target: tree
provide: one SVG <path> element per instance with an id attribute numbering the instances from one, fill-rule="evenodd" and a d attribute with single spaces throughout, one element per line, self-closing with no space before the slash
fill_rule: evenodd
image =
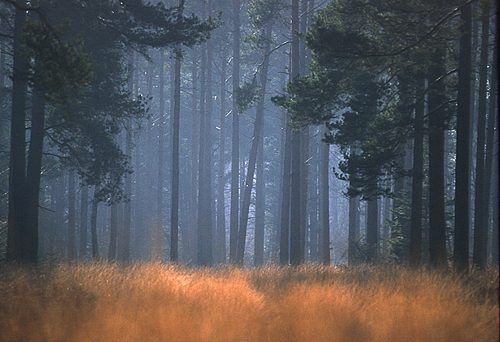
<path id="1" fill-rule="evenodd" d="M 232 89 L 233 94 L 232 103 L 232 126 L 231 149 L 231 181 L 230 218 L 230 236 L 229 247 L 230 245 L 229 256 L 230 262 L 235 263 L 237 259 L 237 249 L 239 226 L 239 162 L 240 164 L 239 152 L 240 145 L 239 132 L 240 128 L 238 106 L 236 93 L 239 88 L 240 76 L 240 42 L 241 38 L 240 25 L 240 0 L 232 0 L 232 5 L 233 35 L 232 40 L 233 44 Z"/>
<path id="2" fill-rule="evenodd" d="M 471 46 L 472 5 L 470 3 L 463 6 L 460 13 L 461 22 L 460 37 L 459 67 L 458 74 L 458 95 L 457 102 L 458 106 L 457 121 L 457 144 L 456 167 L 455 198 L 455 225 L 454 248 L 454 256 L 456 268 L 461 271 L 468 270 L 469 264 L 469 197 L 470 178 L 469 176 L 470 158 L 470 147 L 469 143 L 470 135 L 471 86 L 472 57 Z"/>
<path id="3" fill-rule="evenodd" d="M 484 201 L 485 195 L 488 191 L 484 188 L 485 170 L 485 146 L 486 124 L 487 79 L 488 55 L 489 25 L 489 14 L 490 16 L 489 1 L 481 2 L 482 7 L 481 24 L 481 46 L 480 51 L 478 107 L 476 166 L 475 174 L 474 231 L 473 260 L 473 264 L 478 267 L 483 268 L 486 266 L 487 256 L 487 220 L 485 220 L 489 216 L 486 214 L 489 209 L 485 205 Z"/>

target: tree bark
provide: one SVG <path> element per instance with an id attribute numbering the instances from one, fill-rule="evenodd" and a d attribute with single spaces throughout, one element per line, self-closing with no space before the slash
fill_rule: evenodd
<path id="1" fill-rule="evenodd" d="M 446 241 L 445 229 L 446 229 L 445 217 L 444 194 L 444 133 L 446 129 L 444 105 L 446 105 L 445 88 L 443 81 L 439 79 L 445 72 L 444 64 L 445 52 L 445 48 L 442 46 L 437 48 L 433 55 L 429 72 L 431 87 L 429 94 L 429 204 L 429 261 L 431 266 L 436 267 L 445 267 L 447 264 Z"/>
<path id="2" fill-rule="evenodd" d="M 220 119 L 219 126 L 220 124 L 219 147 L 218 175 L 217 190 L 217 247 L 217 261 L 218 261 L 224 264 L 226 261 L 226 229 L 225 206 L 225 149 L 226 131 L 225 126 L 226 104 L 226 68 L 227 66 L 226 57 L 223 53 L 221 60 L 220 99 Z"/>
<path id="3" fill-rule="evenodd" d="M 329 208 L 330 204 L 329 199 L 329 160 L 330 146 L 324 142 L 320 142 L 320 170 L 319 177 L 320 209 L 320 240 L 321 244 L 320 249 L 320 259 L 323 264 L 329 265 L 331 257 L 330 254 L 330 217 Z"/>
<path id="4" fill-rule="evenodd" d="M 97 187 L 94 187 L 94 191 L 92 203 L 91 216 L 91 233 L 92 255 L 92 259 L 95 260 L 99 259 L 98 243 L 97 228 L 97 223 L 98 205 L 99 203 L 97 197 L 96 199 L 96 194 L 98 191 Z"/>
<path id="5" fill-rule="evenodd" d="M 239 135 L 240 125 L 236 94 L 239 89 L 240 73 L 240 41 L 241 37 L 240 28 L 240 0 L 232 0 L 233 8 L 233 53 L 232 84 L 233 99 L 232 108 L 232 127 L 231 150 L 231 197 L 230 220 L 230 254 L 229 258 L 232 263 L 236 262 L 237 253 L 239 213 L 239 146 L 240 142 Z"/>
<path id="6" fill-rule="evenodd" d="M 468 269 L 469 265 L 469 214 L 470 160 L 470 147 L 469 143 L 470 135 L 471 86 L 471 69 L 472 65 L 471 52 L 471 30 L 472 16 L 471 5 L 470 3 L 463 6 L 461 12 L 460 46 L 459 59 L 458 84 L 457 140 L 456 151 L 456 171 L 455 194 L 455 224 L 454 251 L 455 267 L 459 270 L 463 271 Z"/>
<path id="7" fill-rule="evenodd" d="M 410 220 L 410 233 L 409 256 L 409 261 L 411 266 L 417 267 L 421 264 L 422 244 L 422 224 L 423 180 L 423 160 L 424 134 L 423 129 L 424 121 L 425 103 L 423 97 L 424 95 L 425 81 L 421 78 L 417 83 L 416 97 L 417 101 L 415 110 L 414 129 L 413 156 L 412 185 L 411 215 Z"/>
<path id="8" fill-rule="evenodd" d="M 479 67 L 479 88 L 478 101 L 477 124 L 476 159 L 474 211 L 474 232 L 473 255 L 473 264 L 480 268 L 486 267 L 487 259 L 487 236 L 488 234 L 486 221 L 488 208 L 484 206 L 485 188 L 484 189 L 485 167 L 485 146 L 486 124 L 487 79 L 489 27 L 489 1 L 482 2 L 482 14 L 481 18 L 482 24 L 481 45 Z"/>
<path id="9" fill-rule="evenodd" d="M 87 256 L 87 244 L 88 214 L 89 194 L 89 190 L 87 185 L 83 185 L 81 190 L 80 211 L 79 237 L 79 260 L 82 261 L 86 260 Z"/>
<path id="10" fill-rule="evenodd" d="M 76 200 L 75 173 L 75 169 L 71 168 L 68 175 L 68 231 L 67 252 L 67 256 L 68 260 L 72 261 L 76 260 L 76 214 Z"/>
<path id="11" fill-rule="evenodd" d="M 271 48 L 270 43 L 272 32 L 272 25 L 270 22 L 265 29 L 265 36 L 266 44 L 264 48 L 264 61 L 260 76 L 260 85 L 262 94 L 263 94 L 257 106 L 256 113 L 256 118 L 254 126 L 254 131 L 246 174 L 246 179 L 243 191 L 243 198 L 240 216 L 240 220 L 238 237 L 237 258 L 237 264 L 243 265 L 243 260 L 244 254 L 250 202 L 254 179 L 258 148 L 262 135 L 263 128 L 265 95 L 267 84 L 269 61 L 269 56 Z"/>
<path id="12" fill-rule="evenodd" d="M 158 174 L 157 195 L 156 226 L 152 238 L 152 255 L 153 259 L 161 260 L 163 258 L 163 254 L 162 250 L 164 245 L 163 243 L 164 215 L 164 200 L 163 193 L 164 189 L 165 167 L 165 157 L 166 153 L 165 144 L 165 122 L 166 118 L 165 111 L 165 51 L 160 49 L 159 63 L 160 67 L 159 80 L 159 123 L 158 134 L 159 138 L 158 159 Z"/>
<path id="13" fill-rule="evenodd" d="M 353 265 L 357 264 L 360 260 L 359 255 L 359 250 L 360 228 L 359 224 L 360 219 L 359 206 L 359 197 L 350 197 L 348 207 L 349 216 L 348 237 L 348 264 Z"/>
<path id="14" fill-rule="evenodd" d="M 301 255 L 301 195 L 301 136 L 300 132 L 293 130 L 291 133 L 291 158 L 290 203 L 290 264 L 297 265 L 303 263 L 303 258 Z M 292 81 L 295 77 L 299 75 L 300 70 L 299 57 L 300 59 L 299 29 L 299 0 L 292 0 L 292 20 L 291 33 L 292 37 L 291 58 L 291 69 L 290 80 Z"/>
<path id="15" fill-rule="evenodd" d="M 44 93 L 36 84 L 33 93 L 32 108 L 31 129 L 30 140 L 27 164 L 27 169 L 26 188 L 28 201 L 27 206 L 27 217 L 26 228 L 22 238 L 23 253 L 29 262 L 37 262 L 38 258 L 39 234 L 38 230 L 39 216 L 39 201 L 41 174 L 44 133 L 45 111 L 45 104 Z"/>
<path id="16" fill-rule="evenodd" d="M 21 10 L 16 9 L 14 23 L 13 61 L 12 96 L 10 139 L 10 155 L 8 209 L 8 225 L 7 258 L 10 261 L 17 261 L 30 262 L 29 257 L 25 252 L 22 240 L 26 229 L 26 220 L 25 209 L 26 198 L 24 188 L 26 177 L 25 136 L 25 122 L 26 118 L 25 107 L 27 87 L 26 76 L 27 61 L 22 50 L 22 34 L 26 19 L 26 12 Z"/>
<path id="17" fill-rule="evenodd" d="M 264 250 L 265 228 L 265 194 L 264 165 L 264 135 L 262 131 L 259 140 L 259 144 L 257 154 L 256 184 L 255 199 L 256 197 L 255 214 L 255 230 L 254 253 L 254 266 L 258 267 L 264 264 Z"/>

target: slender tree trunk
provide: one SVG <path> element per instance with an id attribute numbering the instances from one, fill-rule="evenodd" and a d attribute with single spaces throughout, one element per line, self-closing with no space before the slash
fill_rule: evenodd
<path id="1" fill-rule="evenodd" d="M 482 268 L 486 267 L 487 261 L 487 239 L 488 233 L 486 220 L 488 208 L 484 206 L 485 188 L 484 189 L 485 157 L 485 147 L 486 121 L 487 81 L 489 26 L 489 1 L 482 2 L 482 26 L 479 79 L 478 110 L 476 154 L 476 165 L 475 180 L 474 223 L 473 263 L 476 266 Z"/>
<path id="2" fill-rule="evenodd" d="M 422 207 L 423 197 L 423 157 L 424 137 L 423 128 L 424 122 L 425 102 L 423 98 L 424 94 L 425 81 L 422 79 L 418 81 L 416 94 L 417 104 L 416 102 L 414 127 L 415 127 L 413 150 L 412 194 L 411 208 L 410 229 L 409 262 L 411 266 L 417 267 L 421 264 L 422 242 Z"/>
<path id="3" fill-rule="evenodd" d="M 10 155 L 8 209 L 8 226 L 7 259 L 11 261 L 30 261 L 28 256 L 25 252 L 26 248 L 22 244 L 22 240 L 25 235 L 26 217 L 24 210 L 26 201 L 24 188 L 26 177 L 25 134 L 25 122 L 26 118 L 25 107 L 27 87 L 26 74 L 27 62 L 22 50 L 21 38 L 26 18 L 26 11 L 16 10 L 14 22 L 13 63 L 11 124 L 10 133 Z"/>
<path id="4" fill-rule="evenodd" d="M 199 159 L 198 172 L 199 176 L 198 187 L 198 237 L 197 264 L 201 266 L 210 266 L 212 263 L 212 210 L 211 160 L 212 150 L 210 130 L 211 124 L 211 97 L 212 95 L 210 82 L 211 80 L 211 66 L 212 62 L 208 53 L 211 48 L 208 43 L 204 43 L 201 50 L 201 70 L 200 93 L 200 130 Z M 206 14 L 206 4 L 203 2 L 203 13 Z"/>
<path id="5" fill-rule="evenodd" d="M 291 177 L 290 173 L 291 169 L 291 131 L 288 119 L 285 122 L 285 135 L 284 152 L 283 168 L 281 190 L 282 195 L 281 196 L 280 243 L 280 248 L 279 257 L 281 266 L 289 264 L 290 250 L 290 183 Z"/>
<path id="6" fill-rule="evenodd" d="M 76 201 L 75 170 L 71 168 L 68 175 L 68 225 L 67 258 L 71 261 L 76 260 L 76 214 L 75 216 L 76 208 Z"/>
<path id="7" fill-rule="evenodd" d="M 236 94 L 239 89 L 240 75 L 240 39 L 241 35 L 240 30 L 240 0 L 232 0 L 233 8 L 233 57 L 232 80 L 232 123 L 231 158 L 231 192 L 230 225 L 230 262 L 235 263 L 236 261 L 237 252 L 239 213 L 239 146 L 240 142 L 239 133 L 240 127 L 238 107 Z"/>
<path id="8" fill-rule="evenodd" d="M 221 60 L 220 101 L 220 117 L 219 154 L 218 171 L 217 210 L 217 260 L 222 263 L 226 263 L 226 229 L 225 206 L 225 140 L 226 131 L 225 126 L 226 104 L 226 68 L 227 66 L 226 57 L 223 53 Z"/>
<path id="9" fill-rule="evenodd" d="M 359 244 L 358 246 L 360 236 L 359 217 L 359 197 L 350 197 L 349 200 L 348 210 L 349 214 L 348 239 L 348 265 L 356 265 L 359 261 Z"/>
<path id="10" fill-rule="evenodd" d="M 329 265 L 331 260 L 330 251 L 330 226 L 329 222 L 330 220 L 329 209 L 330 205 L 329 196 L 329 162 L 330 146 L 324 142 L 320 142 L 320 166 L 319 181 L 320 203 L 320 240 L 321 244 L 320 249 L 320 259 L 323 264 Z"/>
<path id="11" fill-rule="evenodd" d="M 467 270 L 469 266 L 469 212 L 470 162 L 470 147 L 469 143 L 470 131 L 471 87 L 471 69 L 472 65 L 471 54 L 471 29 L 472 17 L 471 4 L 469 3 L 462 7 L 461 14 L 461 26 L 458 86 L 457 139 L 455 197 L 455 227 L 454 250 L 455 267 L 459 270 Z"/>
<path id="12" fill-rule="evenodd" d="M 39 212 L 39 200 L 41 175 L 42 159 L 44 135 L 45 105 L 44 93 L 36 85 L 33 94 L 32 107 L 31 130 L 29 150 L 27 164 L 27 169 L 26 188 L 28 201 L 27 206 L 27 215 L 26 230 L 23 235 L 23 240 L 22 245 L 26 248 L 23 253 L 30 262 L 36 262 L 38 258 L 39 234 L 38 230 Z"/>
<path id="13" fill-rule="evenodd" d="M 92 203 L 91 214 L 91 233 L 92 255 L 92 259 L 95 260 L 99 259 L 98 243 L 97 228 L 97 223 L 98 205 L 99 203 L 97 197 L 96 199 L 96 194 L 98 191 L 97 187 L 94 187 L 94 191 Z"/>
<path id="14" fill-rule="evenodd" d="M 119 217 L 118 210 L 118 205 L 116 204 L 112 204 L 110 208 L 110 237 L 108 251 L 108 261 L 115 261 L 116 259 L 117 238 L 118 228 L 118 221 Z"/>
<path id="15" fill-rule="evenodd" d="M 166 118 L 165 111 L 165 51 L 161 48 L 159 59 L 160 70 L 159 77 L 159 129 L 158 170 L 157 199 L 157 206 L 156 223 L 157 225 L 152 237 L 153 238 L 152 245 L 152 258 L 160 260 L 163 258 L 163 254 L 162 250 L 164 245 L 163 243 L 164 215 L 164 200 L 163 196 L 165 172 L 165 157 L 166 153 L 165 144 L 165 122 Z"/>
<path id="16" fill-rule="evenodd" d="M 81 192 L 80 209 L 80 213 L 79 236 L 79 260 L 84 261 L 87 257 L 87 243 L 88 215 L 89 193 L 88 185 L 83 185 Z"/>
<path id="17" fill-rule="evenodd" d="M 271 48 L 270 43 L 272 32 L 272 24 L 269 23 L 265 29 L 265 36 L 266 44 L 264 50 L 264 61 L 260 76 L 260 85 L 262 94 L 264 94 L 261 98 L 257 106 L 254 132 L 246 175 L 246 179 L 243 191 L 243 198 L 241 210 L 238 238 L 237 257 L 237 263 L 242 266 L 244 254 L 249 211 L 251 196 L 252 191 L 257 158 L 258 146 L 262 136 L 264 116 L 265 93 L 267 84 L 269 61 L 269 56 Z"/>
<path id="18" fill-rule="evenodd" d="M 301 136 L 300 132 L 292 131 L 291 136 L 291 176 L 290 185 L 291 189 L 290 196 L 290 262 L 293 266 L 303 263 L 303 258 L 301 254 L 301 194 Z M 292 37 L 291 60 L 291 80 L 298 76 L 300 71 L 299 56 L 300 49 L 299 42 L 299 0 L 292 0 L 292 24 L 291 31 Z"/>
<path id="19" fill-rule="evenodd" d="M 366 235 L 367 249 L 367 261 L 373 263 L 377 262 L 378 258 L 378 242 L 379 238 L 378 223 L 378 201 L 376 195 L 373 195 L 373 198 L 370 198 L 367 202 L 367 231 Z"/>
<path id="20" fill-rule="evenodd" d="M 263 131 L 259 138 L 259 144 L 257 154 L 256 184 L 255 196 L 256 198 L 255 213 L 255 230 L 254 253 L 254 265 L 258 267 L 264 264 L 264 248 L 265 226 L 265 196 L 264 189 L 265 191 L 264 168 L 264 142 Z"/>
<path id="21" fill-rule="evenodd" d="M 485 217 L 483 221 L 490 225 L 490 208 L 492 212 L 492 225 L 491 229 L 492 234 L 491 245 L 493 260 L 494 264 L 498 264 L 498 242 L 499 238 L 498 231 L 498 131 L 494 128 L 498 127 L 498 64 L 498 36 L 495 34 L 493 50 L 493 56 L 491 64 L 489 103 L 489 107 L 487 123 L 487 131 L 486 146 L 484 188 L 485 190 L 483 204 Z M 496 29 L 496 20 L 491 24 Z"/>
<path id="22" fill-rule="evenodd" d="M 171 211 L 171 241 L 170 258 L 172 262 L 178 262 L 178 240 L 179 218 L 178 214 L 179 210 L 179 162 L 180 116 L 180 105 L 181 95 L 180 91 L 181 81 L 181 70 L 182 52 L 179 46 L 175 50 L 175 54 L 174 71 L 175 75 L 174 86 L 174 100 L 173 123 L 173 130 L 172 135 L 173 139 L 172 170 Z"/>
<path id="23" fill-rule="evenodd" d="M 443 81 L 439 79 L 445 72 L 444 64 L 445 52 L 444 47 L 438 47 L 434 53 L 430 70 L 430 78 L 431 88 L 429 92 L 429 261 L 432 267 L 443 267 L 447 264 L 446 241 L 445 228 L 446 230 L 445 216 L 444 193 L 445 186 L 444 181 L 444 133 L 446 129 L 445 118 L 445 111 L 443 107 L 446 106 L 445 87 Z"/>
<path id="24" fill-rule="evenodd" d="M 197 241 L 198 237 L 197 234 L 198 214 L 197 199 L 198 193 L 197 189 L 199 162 L 198 158 L 199 146 L 199 141 L 200 121 L 198 117 L 198 89 L 197 85 L 198 77 L 198 69 L 196 61 L 198 56 L 193 52 L 192 71 L 192 107 L 191 114 L 193 127 L 191 141 L 191 192 L 190 205 L 192 213 L 190 217 L 190 236 L 189 240 L 190 246 L 190 258 L 193 263 L 197 261 Z"/>

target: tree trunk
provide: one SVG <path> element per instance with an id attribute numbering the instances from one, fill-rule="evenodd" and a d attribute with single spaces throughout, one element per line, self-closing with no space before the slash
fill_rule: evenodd
<path id="1" fill-rule="evenodd" d="M 458 83 L 458 102 L 457 125 L 456 168 L 455 197 L 455 223 L 454 252 L 455 266 L 459 271 L 467 270 L 469 266 L 469 214 L 470 160 L 470 147 L 469 143 L 470 131 L 471 87 L 471 69 L 472 65 L 471 54 L 471 29 L 472 17 L 471 4 L 469 3 L 462 7 L 461 14 L 460 47 Z"/>
<path id="2" fill-rule="evenodd" d="M 269 56 L 271 48 L 270 41 L 272 34 L 272 24 L 270 23 L 266 25 L 265 36 L 266 44 L 264 48 L 264 61 L 260 76 L 260 85 L 262 94 L 263 94 L 257 106 L 256 113 L 256 117 L 253 136 L 246 175 L 246 179 L 243 191 L 243 198 L 240 217 L 237 251 L 237 264 L 243 265 L 244 254 L 249 211 L 251 196 L 253 185 L 258 148 L 262 136 L 264 116 L 265 95 L 267 83 L 269 63 Z"/>
<path id="3" fill-rule="evenodd" d="M 289 118 L 285 122 L 285 135 L 283 167 L 281 191 L 281 196 L 280 241 L 280 246 L 279 259 L 281 265 L 289 265 L 290 249 L 290 183 L 291 177 L 290 173 L 291 169 L 291 131 L 289 122 Z"/>
<path id="4" fill-rule="evenodd" d="M 264 160 L 264 142 L 263 131 L 259 138 L 259 144 L 257 154 L 256 184 L 255 199 L 256 197 L 255 214 L 255 230 L 254 253 L 254 265 L 257 267 L 264 264 L 264 249 L 265 227 L 265 199 Z"/>
<path id="5" fill-rule="evenodd" d="M 175 50 L 174 74 L 174 100 L 173 123 L 173 130 L 172 134 L 173 140 L 172 151 L 172 178 L 171 201 L 171 238 L 170 259 L 173 263 L 178 261 L 178 240 L 179 218 L 179 155 L 180 133 L 180 105 L 181 95 L 180 91 L 181 81 L 181 73 L 182 51 L 178 45 Z"/>
<path id="6" fill-rule="evenodd" d="M 76 208 L 76 200 L 75 173 L 75 169 L 71 168 L 68 175 L 68 227 L 67 256 L 68 260 L 72 261 L 76 260 L 76 214 L 75 216 Z"/>
<path id="7" fill-rule="evenodd" d="M 220 118 L 219 153 L 218 170 L 217 209 L 217 258 L 218 261 L 224 264 L 226 261 L 226 229 L 225 206 L 225 147 L 226 131 L 225 126 L 226 104 L 226 71 L 227 63 L 225 54 L 223 54 L 221 59 L 220 100 Z"/>
<path id="8" fill-rule="evenodd" d="M 303 258 L 301 255 L 301 197 L 301 136 L 300 132 L 292 131 L 291 136 L 291 153 L 290 208 L 290 264 L 297 265 L 303 263 Z M 299 30 L 299 0 L 292 0 L 292 20 L 291 33 L 292 37 L 291 58 L 291 68 L 290 81 L 299 75 L 300 70 L 299 57 L 300 57 Z"/>
<path id="9" fill-rule="evenodd" d="M 211 84 L 211 66 L 212 62 L 211 53 L 211 47 L 208 42 L 203 44 L 201 54 L 200 106 L 200 130 L 199 159 L 198 172 L 199 176 L 198 187 L 198 237 L 197 264 L 201 266 L 209 266 L 213 263 L 212 256 L 212 187 L 211 173 L 212 167 L 211 161 L 213 150 L 212 152 L 211 136 L 210 132 L 211 124 L 212 97 Z M 203 13 L 206 14 L 206 4 L 203 2 Z"/>
<path id="10" fill-rule="evenodd" d="M 108 251 L 108 261 L 115 261 L 116 259 L 117 238 L 118 226 L 118 204 L 112 204 L 110 208 L 110 237 Z"/>
<path id="11" fill-rule="evenodd" d="M 445 228 L 446 230 L 445 216 L 444 193 L 444 133 L 446 129 L 445 118 L 445 111 L 442 107 L 446 105 L 445 87 L 443 80 L 439 79 L 445 72 L 445 48 L 441 46 L 437 48 L 433 55 L 432 62 L 429 72 L 430 74 L 429 109 L 429 261 L 432 267 L 445 267 L 447 263 L 446 241 Z"/>
<path id="12" fill-rule="evenodd" d="M 32 107 L 31 130 L 30 140 L 27 164 L 26 193 L 28 200 L 27 207 L 26 230 L 23 235 L 23 240 L 22 245 L 25 249 L 22 254 L 31 262 L 36 262 L 38 258 L 38 241 L 39 234 L 38 230 L 39 216 L 39 199 L 42 161 L 44 134 L 45 110 L 45 104 L 44 93 L 36 84 L 33 93 Z"/>
<path id="13" fill-rule="evenodd" d="M 487 94 L 487 81 L 489 26 L 489 1 L 482 2 L 482 25 L 479 80 L 478 108 L 477 119 L 476 165 L 475 180 L 474 222 L 473 264 L 480 268 L 485 268 L 487 263 L 487 221 L 484 220 L 489 216 L 485 212 L 489 209 L 484 206 L 485 189 L 484 186 L 485 160 L 486 108 Z"/>
<path id="14" fill-rule="evenodd" d="M 81 190 L 80 211 L 79 237 L 79 260 L 82 261 L 86 260 L 87 256 L 87 242 L 88 214 L 89 192 L 88 186 L 84 185 Z"/>
<path id="15" fill-rule="evenodd" d="M 379 238 L 378 223 L 378 202 L 377 198 L 374 193 L 371 198 L 367 201 L 367 230 L 366 234 L 367 250 L 367 262 L 374 263 L 378 261 L 378 242 Z"/>
<path id="16" fill-rule="evenodd" d="M 26 118 L 25 107 L 27 87 L 26 76 L 27 61 L 22 50 L 22 35 L 23 29 L 26 19 L 26 12 L 21 10 L 16 10 L 14 22 L 13 63 L 11 124 L 10 133 L 10 155 L 8 207 L 8 226 L 7 259 L 11 261 L 22 261 L 29 262 L 30 257 L 25 253 L 26 249 L 22 242 L 26 227 L 26 220 L 25 209 L 26 198 L 24 188 L 26 177 L 25 134 L 25 122 Z"/>
<path id="17" fill-rule="evenodd" d="M 412 194 L 411 207 L 410 230 L 409 261 L 411 266 L 417 267 L 421 264 L 422 241 L 422 224 L 423 180 L 423 159 L 424 135 L 423 128 L 424 122 L 425 102 L 423 97 L 424 95 L 425 80 L 419 79 L 417 85 L 416 96 L 417 102 L 416 102 L 414 126 L 413 159 L 412 182 Z"/>
<path id="18" fill-rule="evenodd" d="M 489 226 L 490 222 L 490 208 L 492 212 L 492 226 L 490 230 L 492 233 L 491 245 L 493 260 L 494 264 L 498 264 L 498 241 L 499 237 L 498 232 L 498 131 L 494 128 L 498 127 L 498 76 L 498 37 L 495 35 L 493 50 L 493 56 L 491 64 L 489 103 L 489 111 L 488 111 L 485 166 L 484 189 L 485 189 L 483 206 L 485 209 L 485 221 Z M 495 20 L 491 25 L 496 28 Z"/>
<path id="19" fill-rule="evenodd" d="M 349 216 L 348 239 L 348 262 L 349 266 L 357 264 L 360 260 L 359 255 L 359 249 L 360 229 L 359 225 L 360 221 L 359 204 L 359 197 L 350 197 L 348 206 Z"/>
<path id="20" fill-rule="evenodd" d="M 98 191 L 97 187 L 94 187 L 94 193 L 92 202 L 91 217 L 91 234 L 92 254 L 92 258 L 94 261 L 98 259 L 99 259 L 98 243 L 97 228 L 97 223 L 98 205 L 99 203 L 97 197 L 96 199 L 96 194 Z"/>
<path id="21" fill-rule="evenodd" d="M 160 63 L 159 84 L 159 131 L 158 168 L 157 200 L 156 228 L 153 234 L 152 249 L 152 258 L 160 261 L 163 257 L 163 253 L 162 251 L 164 244 L 163 245 L 164 214 L 164 201 L 163 196 L 165 172 L 165 122 L 166 118 L 165 111 L 165 51 L 160 48 L 159 65 Z"/>
<path id="22" fill-rule="evenodd" d="M 240 0 L 232 0 L 233 8 L 233 57 L 232 80 L 233 101 L 232 106 L 232 127 L 231 150 L 231 197 L 230 220 L 230 262 L 235 263 L 237 254 L 239 212 L 239 147 L 240 141 L 239 134 L 240 126 L 237 102 L 237 93 L 239 89 L 240 75 L 240 39 L 241 35 L 240 30 Z"/>
<path id="23" fill-rule="evenodd" d="M 329 265 L 331 260 L 330 251 L 330 228 L 329 219 L 330 221 L 329 208 L 330 204 L 329 199 L 329 162 L 330 146 L 324 142 L 320 142 L 320 165 L 319 182 L 320 204 L 320 240 L 321 244 L 320 249 L 320 259 L 323 264 Z"/>

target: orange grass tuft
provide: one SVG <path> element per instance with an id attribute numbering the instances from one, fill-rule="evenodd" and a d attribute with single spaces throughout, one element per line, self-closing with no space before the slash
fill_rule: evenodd
<path id="1" fill-rule="evenodd" d="M 372 267 L 340 268 L 309 265 L 296 268 L 282 268 L 272 267 L 250 270 L 230 268 L 212 269 L 189 269 L 157 263 L 127 266 L 100 263 L 84 265 L 62 265 L 34 270 L 4 267 L 0 274 L 0 341 L 302 341 L 498 341 L 497 271 L 471 273 L 468 277 L 391 267 Z"/>

